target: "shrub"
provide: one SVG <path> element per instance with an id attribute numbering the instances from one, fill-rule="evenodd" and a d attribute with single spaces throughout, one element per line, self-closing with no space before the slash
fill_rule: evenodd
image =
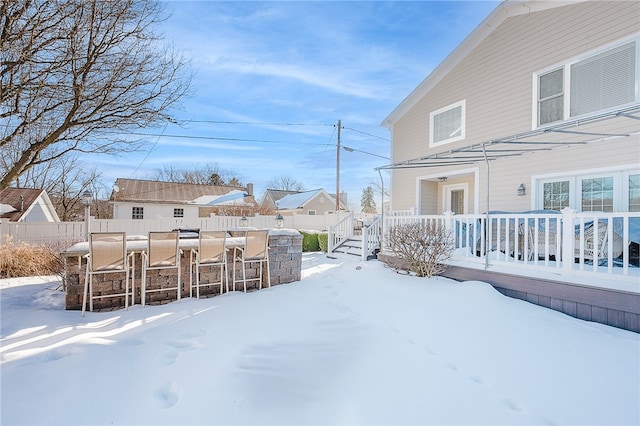
<path id="1" fill-rule="evenodd" d="M 447 267 L 443 262 L 451 257 L 453 242 L 449 232 L 441 225 L 437 225 L 421 223 L 410 223 L 392 227 L 389 232 L 387 244 L 392 255 L 397 259 L 389 263 L 396 271 L 403 270 L 414 273 L 420 277 L 431 277 L 444 271 Z"/>
<path id="2" fill-rule="evenodd" d="M 320 248 L 318 240 L 318 234 L 313 232 L 300 231 L 303 237 L 302 246 L 302 252 L 313 252 L 320 251 Z"/>
<path id="3" fill-rule="evenodd" d="M 7 238 L 0 242 L 0 278 L 7 278 L 62 274 L 63 270 L 63 263 L 58 253 L 53 247 L 45 245 L 32 245 L 21 242 L 16 243 L 11 238 Z"/>
<path id="4" fill-rule="evenodd" d="M 328 250 L 328 233 L 321 233 L 317 234 L 318 238 L 318 242 L 319 244 L 320 250 L 326 253 Z"/>

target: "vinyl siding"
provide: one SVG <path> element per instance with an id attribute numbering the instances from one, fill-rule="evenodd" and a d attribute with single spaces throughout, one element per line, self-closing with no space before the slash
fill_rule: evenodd
<path id="1" fill-rule="evenodd" d="M 570 59 L 640 31 L 640 2 L 585 2 L 508 18 L 472 51 L 427 94 L 393 124 L 393 161 L 397 162 L 503 137 L 531 130 L 533 107 L 533 73 L 565 62 Z M 532 192 L 530 186 L 531 176 L 547 172 L 579 169 L 631 162 L 630 158 L 640 160 L 637 135 L 633 140 L 621 144 L 615 149 L 602 149 L 602 142 L 586 147 L 572 146 L 550 154 L 531 154 L 515 160 L 499 160 L 491 164 L 491 209 L 525 210 L 530 208 Z M 429 114 L 433 111 L 466 98 L 466 139 L 429 149 Z M 392 209 L 405 209 L 416 206 L 416 180 L 418 176 L 441 172 L 444 176 L 450 168 L 394 170 L 392 182 Z M 486 165 L 478 163 L 480 169 L 480 210 L 484 209 Z M 516 197 L 516 183 L 526 183 L 528 196 Z"/>

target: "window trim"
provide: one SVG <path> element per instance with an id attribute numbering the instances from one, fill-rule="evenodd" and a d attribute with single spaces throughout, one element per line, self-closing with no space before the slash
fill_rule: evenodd
<path id="1" fill-rule="evenodd" d="M 432 147 L 440 146 L 446 144 L 466 139 L 466 99 L 462 100 L 430 112 L 429 119 L 429 146 Z M 461 107 L 461 135 L 453 137 L 436 142 L 434 140 L 434 133 L 435 129 L 434 124 L 434 117 L 440 114 L 454 109 L 460 107 Z"/>
<path id="2" fill-rule="evenodd" d="M 540 129 L 571 120 L 583 118 L 598 113 L 613 111 L 628 104 L 624 104 L 575 116 L 570 116 L 571 94 L 571 67 L 578 63 L 623 46 L 629 43 L 635 42 L 636 56 L 636 63 L 640 62 L 640 33 L 636 33 L 631 35 L 588 51 L 559 63 L 554 64 L 532 73 L 532 130 Z M 550 73 L 558 69 L 563 69 L 563 89 L 564 95 L 563 102 L 563 120 L 539 125 L 539 80 L 540 76 Z M 640 66 L 637 65 L 635 72 L 636 83 L 635 94 L 635 102 L 640 102 Z"/>
<path id="3" fill-rule="evenodd" d="M 463 190 L 463 214 L 468 214 L 469 210 L 468 202 L 469 196 L 469 184 L 465 182 L 465 183 L 442 185 L 442 204 L 444 212 L 451 210 L 450 202 L 451 196 L 452 191 L 459 190 Z"/>
<path id="4" fill-rule="evenodd" d="M 144 207 L 138 206 L 132 206 L 131 213 L 131 219 L 134 220 L 144 220 Z M 137 208 L 139 211 L 137 214 L 135 211 Z"/>
<path id="5" fill-rule="evenodd" d="M 640 174 L 640 170 L 637 165 L 625 165 L 594 169 L 582 170 L 578 170 L 567 172 L 532 176 L 532 187 L 535 188 L 535 194 L 532 198 L 532 210 L 541 209 L 544 207 L 544 183 L 560 181 L 569 181 L 569 207 L 579 212 L 582 212 L 582 181 L 586 179 L 591 179 L 603 177 L 613 177 L 613 211 L 629 212 L 628 193 L 629 189 L 628 180 L 628 176 L 636 174 Z"/>

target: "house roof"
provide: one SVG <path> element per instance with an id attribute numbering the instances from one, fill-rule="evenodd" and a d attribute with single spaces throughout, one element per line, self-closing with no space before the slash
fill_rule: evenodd
<path id="1" fill-rule="evenodd" d="M 0 192 L 0 218 L 5 218 L 13 222 L 22 221 L 39 201 L 43 206 L 43 210 L 50 215 L 53 220 L 59 220 L 57 215 L 44 189 L 16 188 L 9 187 Z"/>
<path id="2" fill-rule="evenodd" d="M 494 9 L 491 14 L 480 23 L 422 82 L 386 117 L 381 124 L 389 129 L 414 106 L 469 54 L 508 18 L 516 16 L 588 1 L 589 0 L 549 1 L 508 0 L 503 2 Z"/>
<path id="3" fill-rule="evenodd" d="M 132 202 L 166 204 L 192 204 L 204 206 L 210 206 L 230 203 L 257 206 L 255 200 L 246 188 L 234 186 L 221 186 L 142 180 L 118 178 L 115 183 L 110 199 L 111 202 Z"/>
<path id="4" fill-rule="evenodd" d="M 297 194 L 301 192 L 302 191 L 279 190 L 281 189 L 268 189 L 267 188 L 266 193 L 271 199 L 274 203 L 286 196 L 288 195 Z"/>
<path id="5" fill-rule="evenodd" d="M 276 206 L 278 210 L 288 210 L 302 208 L 315 197 L 320 194 L 324 194 L 328 198 L 332 200 L 335 204 L 335 199 L 328 194 L 324 189 L 313 190 L 304 192 L 300 192 L 288 194 L 276 201 Z"/>

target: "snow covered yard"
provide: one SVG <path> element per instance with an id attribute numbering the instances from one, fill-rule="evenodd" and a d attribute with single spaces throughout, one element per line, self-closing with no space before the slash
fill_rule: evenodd
<path id="1" fill-rule="evenodd" d="M 247 294 L 234 292 L 204 300 L 184 299 L 179 303 L 80 316 L 80 312 L 64 310 L 64 294 L 55 290 L 58 282 L 18 279 L 0 281 L 1 424 L 119 424 L 123 425 L 196 424 L 285 424 L 540 425 L 640 425 L 640 334 L 577 319 L 501 295 L 486 283 L 417 278 L 399 275 L 375 261 L 363 262 L 347 254 L 334 259 L 316 253 L 303 255 L 303 280 Z"/>

